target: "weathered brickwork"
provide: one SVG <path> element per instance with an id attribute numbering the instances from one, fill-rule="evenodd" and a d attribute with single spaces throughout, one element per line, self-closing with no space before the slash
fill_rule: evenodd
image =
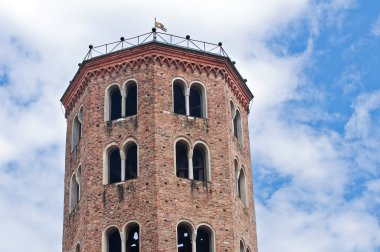
<path id="1" fill-rule="evenodd" d="M 176 225 L 182 220 L 186 220 L 196 226 L 203 223 L 208 224 L 214 230 L 216 251 L 238 251 L 241 239 L 252 251 L 257 251 L 256 230 L 248 126 L 248 106 L 250 93 L 237 97 L 238 93 L 248 92 L 243 81 L 236 78 L 237 74 L 228 59 L 154 43 L 144 47 L 124 51 L 87 62 L 78 72 L 62 99 L 66 109 L 67 125 L 63 241 L 63 252 L 74 252 L 76 245 L 80 243 L 80 251 L 93 252 L 102 251 L 102 233 L 108 226 L 117 226 L 121 231 L 126 222 L 135 221 L 140 224 L 141 244 L 141 251 L 176 251 Z M 192 145 L 200 139 L 209 147 L 211 170 L 211 182 L 207 183 L 177 177 L 175 170 L 175 140 L 180 137 L 186 138 Z M 121 147 L 128 138 L 134 138 L 138 146 L 138 177 L 121 183 L 103 185 L 103 157 L 106 146 L 111 143 L 115 143 Z M 173 113 L 172 82 L 177 77 L 184 79 L 187 85 L 196 80 L 206 86 L 208 119 L 190 117 Z M 136 80 L 138 88 L 138 106 L 137 115 L 115 120 L 110 124 L 104 121 L 104 108 L 105 90 L 110 84 L 117 83 L 121 84 L 130 79 Z M 123 68 L 106 68 L 112 65 L 121 65 L 125 61 L 144 56 L 144 54 L 175 58 L 206 66 L 210 65 L 222 70 L 218 73 L 208 72 L 197 69 L 193 70 L 170 63 L 162 63 L 153 60 L 133 65 L 127 65 Z M 81 163 L 81 179 L 80 200 L 73 211 L 69 212 L 69 192 L 71 175 Z M 237 195 L 236 178 L 234 162 L 235 158 L 246 170 L 247 206 Z M 243 147 L 233 134 L 231 118 L 230 99 L 241 112 L 243 133 Z M 78 145 L 71 151 L 72 122 L 79 109 L 83 106 L 82 135 Z M 227 75 L 234 79 L 239 90 L 225 80 Z"/>

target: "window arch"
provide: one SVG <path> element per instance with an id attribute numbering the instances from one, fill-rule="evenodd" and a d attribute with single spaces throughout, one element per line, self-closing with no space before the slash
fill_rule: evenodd
<path id="1" fill-rule="evenodd" d="M 121 240 L 120 232 L 118 228 L 114 226 L 111 226 L 104 231 L 103 236 L 103 244 L 102 248 L 103 252 L 121 252 L 122 245 Z"/>
<path id="2" fill-rule="evenodd" d="M 242 201 L 245 205 L 246 203 L 246 177 L 244 169 L 244 167 L 242 167 L 239 172 L 237 180 L 238 186 L 238 196 Z"/>
<path id="3" fill-rule="evenodd" d="M 211 176 L 210 163 L 209 152 L 207 146 L 203 143 L 199 142 L 194 145 L 194 147 L 192 153 L 192 161 L 193 179 L 196 180 L 207 181 L 211 181 Z"/>
<path id="4" fill-rule="evenodd" d="M 202 224 L 197 228 L 196 245 L 196 251 L 199 252 L 214 252 L 215 250 L 215 244 L 214 233 L 211 227 L 207 226 L 209 225 Z"/>
<path id="5" fill-rule="evenodd" d="M 104 115 L 104 119 L 105 121 L 109 121 L 121 118 L 122 116 L 122 97 L 119 84 L 113 84 L 109 86 L 108 86 L 105 93 Z"/>
<path id="6" fill-rule="evenodd" d="M 77 145 L 78 145 L 81 138 L 82 128 L 82 124 L 80 120 L 78 115 L 77 114 L 74 118 L 72 126 L 72 135 L 71 146 L 71 150 L 72 152 Z"/>
<path id="7" fill-rule="evenodd" d="M 123 114 L 128 117 L 129 116 L 136 115 L 137 113 L 138 92 L 138 89 L 136 81 L 132 80 L 128 81 L 127 81 L 125 85 L 125 102 L 122 102 L 126 105 L 124 107 L 123 105 L 125 112 Z"/>
<path id="8" fill-rule="evenodd" d="M 177 251 L 180 252 L 191 252 L 193 251 L 194 243 L 194 238 L 193 233 L 194 235 L 194 229 L 190 223 L 184 222 L 182 222 L 177 225 Z"/>
<path id="9" fill-rule="evenodd" d="M 125 145 L 125 162 L 124 160 L 125 166 L 125 171 L 122 177 L 122 180 L 128 180 L 137 178 L 138 172 L 138 147 L 136 143 L 134 142 L 130 142 Z"/>
<path id="10" fill-rule="evenodd" d="M 124 230 L 125 238 L 125 242 L 126 252 L 139 252 L 140 250 L 140 227 L 138 223 L 136 222 L 131 222 L 126 224 L 123 230 Z"/>
<path id="11" fill-rule="evenodd" d="M 250 247 L 247 247 L 246 252 L 251 252 L 251 251 Z"/>
<path id="12" fill-rule="evenodd" d="M 193 82 L 195 83 L 190 84 L 189 99 L 189 113 L 188 115 L 195 117 L 203 118 L 207 118 L 207 111 L 206 92 L 205 88 L 202 84 L 198 82 Z"/>
<path id="13" fill-rule="evenodd" d="M 232 123 L 232 131 L 234 135 L 240 143 L 241 144 L 243 144 L 242 131 L 242 123 L 241 114 L 238 108 L 236 108 L 234 103 L 231 99 L 230 102 L 231 117 Z"/>
<path id="14" fill-rule="evenodd" d="M 80 244 L 78 243 L 76 247 L 75 252 L 80 252 Z"/>
<path id="15" fill-rule="evenodd" d="M 185 83 L 183 80 L 179 79 L 175 79 L 173 83 L 173 107 L 174 113 L 186 115 L 187 114 L 186 103 L 186 92 L 187 88 Z"/>
<path id="16" fill-rule="evenodd" d="M 176 142 L 175 147 L 175 155 L 176 173 L 177 177 L 185 178 L 189 178 L 189 144 L 184 140 L 180 140 Z"/>
<path id="17" fill-rule="evenodd" d="M 78 203 L 79 199 L 79 185 L 77 181 L 75 172 L 74 172 L 71 177 L 70 181 L 69 206 L 69 211 L 71 212 L 74 210 Z"/>
<path id="18" fill-rule="evenodd" d="M 121 164 L 122 164 L 121 160 L 120 151 L 118 145 L 114 143 L 110 143 L 106 148 L 104 152 L 103 174 L 103 184 L 105 184 L 121 182 L 121 173 L 122 169 Z"/>
<path id="19" fill-rule="evenodd" d="M 241 239 L 240 242 L 240 252 L 244 252 L 245 248 L 244 250 L 244 243 Z"/>

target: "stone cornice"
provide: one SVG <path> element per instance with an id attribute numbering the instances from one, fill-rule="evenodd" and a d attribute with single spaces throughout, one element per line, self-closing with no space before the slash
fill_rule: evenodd
<path id="1" fill-rule="evenodd" d="M 103 56 L 97 57 L 83 63 L 74 77 L 66 91 L 60 100 L 66 109 L 66 116 L 71 111 L 78 99 L 86 88 L 91 79 L 96 79 L 108 75 L 110 76 L 124 72 L 128 69 L 137 69 L 144 65 L 154 64 L 165 65 L 169 67 L 175 67 L 184 71 L 198 72 L 200 74 L 204 73 L 216 77 L 221 77 L 228 85 L 244 109 L 248 112 L 250 100 L 254 97 L 244 82 L 236 69 L 228 58 L 210 54 L 197 52 L 183 48 L 157 43 L 149 43 Z"/>

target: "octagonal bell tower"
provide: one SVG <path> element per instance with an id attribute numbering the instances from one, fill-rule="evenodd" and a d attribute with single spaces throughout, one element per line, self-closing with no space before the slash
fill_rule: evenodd
<path id="1" fill-rule="evenodd" d="M 90 46 L 90 50 L 61 99 L 66 111 L 67 126 L 65 172 L 63 243 L 63 252 L 108 252 L 155 251 L 204 252 L 257 251 L 255 216 L 248 125 L 249 105 L 253 97 L 245 82 L 220 44 L 212 44 L 158 32 L 154 29 L 150 33 L 97 47 Z"/>

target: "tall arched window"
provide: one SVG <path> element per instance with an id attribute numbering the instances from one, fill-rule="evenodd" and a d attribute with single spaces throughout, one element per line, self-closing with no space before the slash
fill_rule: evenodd
<path id="1" fill-rule="evenodd" d="M 205 155 L 203 149 L 197 146 L 196 146 L 193 151 L 193 158 L 192 156 L 193 166 L 194 180 L 206 180 L 206 173 L 205 175 L 206 169 L 206 162 Z"/>
<path id="2" fill-rule="evenodd" d="M 186 101 L 185 96 L 186 90 L 186 86 L 184 82 L 180 80 L 175 80 L 173 84 L 173 101 L 174 113 L 186 115 Z"/>
<path id="3" fill-rule="evenodd" d="M 235 116 L 234 119 L 234 134 L 238 141 L 242 144 L 242 133 L 241 116 L 239 110 L 236 110 Z"/>
<path id="4" fill-rule="evenodd" d="M 126 244 L 126 252 L 139 252 L 140 250 L 140 234 L 139 225 L 136 223 L 131 223 L 127 225 L 125 230 L 126 240 L 125 238 Z"/>
<path id="5" fill-rule="evenodd" d="M 110 120 L 113 120 L 118 119 L 122 117 L 122 98 L 119 87 L 113 86 L 109 92 L 109 108 Z"/>
<path id="6" fill-rule="evenodd" d="M 73 173 L 70 180 L 70 194 L 69 198 L 70 198 L 69 210 L 70 212 L 74 210 L 74 209 L 77 205 L 79 200 L 79 185 L 76 179 L 76 175 L 77 174 Z"/>
<path id="7" fill-rule="evenodd" d="M 80 138 L 81 140 L 81 135 L 82 127 L 81 123 L 78 117 L 78 115 L 76 115 L 73 121 L 72 130 L 72 134 L 71 149 L 73 152 L 74 148 L 78 145 Z"/>
<path id="8" fill-rule="evenodd" d="M 214 245 L 213 232 L 209 227 L 205 226 L 201 226 L 197 228 L 196 247 L 196 251 L 199 252 L 211 252 L 215 251 Z"/>
<path id="9" fill-rule="evenodd" d="M 207 106 L 206 100 L 205 89 L 202 84 L 197 83 L 193 83 L 190 87 L 189 98 L 189 115 L 194 117 L 205 118 L 206 118 L 206 111 L 207 113 L 206 104 Z"/>
<path id="10" fill-rule="evenodd" d="M 245 173 L 243 167 L 240 170 L 238 178 L 238 197 L 242 200 L 245 205 L 246 203 L 246 178 Z"/>
<path id="11" fill-rule="evenodd" d="M 115 147 L 109 151 L 108 158 L 109 179 L 109 183 L 114 183 L 121 182 L 121 160 L 119 148 Z"/>
<path id="12" fill-rule="evenodd" d="M 137 113 L 137 83 L 133 81 L 126 83 L 126 93 L 125 112 L 125 116 L 129 116 L 136 115 Z"/>
<path id="13" fill-rule="evenodd" d="M 127 145 L 125 152 L 126 153 L 125 166 L 125 180 L 128 180 L 137 178 L 138 168 L 138 154 L 137 145 L 134 143 L 130 143 L 132 144 Z"/>
<path id="14" fill-rule="evenodd" d="M 76 174 L 75 176 L 77 184 L 77 201 L 78 203 L 81 197 L 81 165 L 79 165 L 79 168 L 78 166 Z"/>
<path id="15" fill-rule="evenodd" d="M 251 249 L 248 247 L 247 246 L 246 252 L 251 252 Z"/>
<path id="16" fill-rule="evenodd" d="M 179 141 L 179 142 L 176 143 L 176 173 L 177 177 L 185 178 L 189 178 L 189 172 L 188 147 L 184 143 Z"/>
<path id="17" fill-rule="evenodd" d="M 75 251 L 76 252 L 80 252 L 80 244 L 77 244 Z"/>
<path id="18" fill-rule="evenodd" d="M 192 231 L 188 225 L 182 223 L 177 226 L 177 251 L 180 252 L 192 252 Z"/>
<path id="19" fill-rule="evenodd" d="M 107 246 L 106 252 L 121 252 L 121 239 L 119 230 L 116 228 L 111 228 L 107 233 Z"/>

